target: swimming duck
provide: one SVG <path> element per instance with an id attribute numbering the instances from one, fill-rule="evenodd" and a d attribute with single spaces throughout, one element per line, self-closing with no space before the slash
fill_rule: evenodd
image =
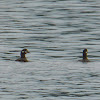
<path id="1" fill-rule="evenodd" d="M 86 49 L 84 49 L 83 52 L 83 57 L 82 62 L 90 62 L 88 59 L 87 54 L 88 50 Z"/>
<path id="2" fill-rule="evenodd" d="M 21 57 L 15 61 L 26 62 L 28 62 L 27 57 L 26 59 L 25 54 L 30 53 L 27 49 L 23 49 L 20 54 Z"/>

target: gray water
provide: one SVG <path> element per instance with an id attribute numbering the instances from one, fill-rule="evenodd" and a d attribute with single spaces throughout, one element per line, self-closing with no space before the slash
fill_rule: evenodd
<path id="1" fill-rule="evenodd" d="M 1 0 L 0 3 L 0 100 L 88 100 L 86 99 L 95 100 L 100 100 L 100 41 L 100 0 Z M 26 55 L 29 62 L 25 63 L 18 62 L 14 61 L 20 56 L 20 52 L 23 48 L 27 48 L 30 52 L 30 53 Z M 84 63 L 77 61 L 82 59 L 82 52 L 84 48 L 88 48 L 88 58 L 94 62 Z"/>

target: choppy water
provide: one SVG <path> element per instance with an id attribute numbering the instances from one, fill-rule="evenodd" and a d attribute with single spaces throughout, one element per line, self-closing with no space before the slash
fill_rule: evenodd
<path id="1" fill-rule="evenodd" d="M 0 3 L 0 100 L 24 100 L 22 99 L 29 100 L 86 100 L 88 99 L 93 100 L 100 100 L 100 41 L 100 0 L 1 0 Z M 16 60 L 20 54 L 20 52 L 23 48 L 27 48 L 31 53 L 26 55 L 30 62 L 26 63 L 15 62 L 15 58 Z M 84 48 L 88 48 L 88 58 L 94 62 L 87 63 L 83 63 L 77 61 L 82 59 L 82 51 Z"/>

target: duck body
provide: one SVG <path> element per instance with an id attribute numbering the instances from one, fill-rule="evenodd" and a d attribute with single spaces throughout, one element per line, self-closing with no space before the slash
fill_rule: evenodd
<path id="1" fill-rule="evenodd" d="M 86 59 L 84 59 L 80 61 L 84 62 L 90 62 L 90 60 Z"/>
<path id="2" fill-rule="evenodd" d="M 27 58 L 19 58 L 14 61 L 17 61 L 24 62 L 28 62 Z"/>
<path id="3" fill-rule="evenodd" d="M 26 49 L 23 49 L 20 54 L 20 58 L 19 58 L 14 61 L 26 62 L 28 62 L 27 58 L 26 58 L 25 54 L 29 53 L 30 52 Z"/>

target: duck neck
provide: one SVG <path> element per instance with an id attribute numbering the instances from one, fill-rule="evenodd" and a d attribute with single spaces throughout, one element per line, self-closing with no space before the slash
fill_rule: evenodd
<path id="1" fill-rule="evenodd" d="M 88 59 L 87 57 L 87 53 L 83 53 L 83 60 Z"/>
<path id="2" fill-rule="evenodd" d="M 25 58 L 25 54 L 23 53 L 21 53 L 21 58 Z"/>

